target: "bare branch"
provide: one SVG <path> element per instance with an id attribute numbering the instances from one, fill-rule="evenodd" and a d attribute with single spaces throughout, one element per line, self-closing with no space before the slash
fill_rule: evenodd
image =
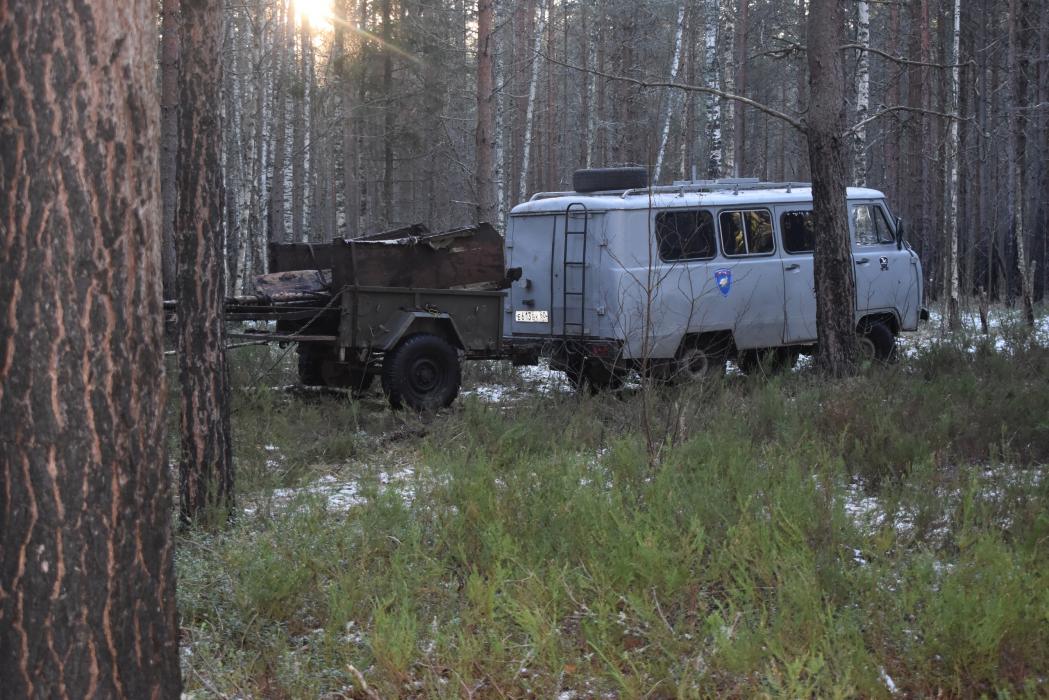
<path id="1" fill-rule="evenodd" d="M 668 88 L 714 95 L 721 98 L 731 100 L 750 107 L 785 122 L 799 131 L 804 132 L 806 127 L 800 119 L 756 101 L 742 96 L 707 87 L 667 81 L 647 81 L 608 73 L 560 61 L 539 51 L 538 55 L 551 63 L 583 73 L 587 73 L 607 79 L 624 82 L 644 88 Z"/>
<path id="2" fill-rule="evenodd" d="M 975 61 L 971 59 L 965 62 L 944 64 L 929 62 L 911 60 L 896 56 L 882 50 L 860 44 L 846 44 L 841 46 L 841 50 L 850 50 L 865 51 L 879 56 L 893 62 L 901 65 L 927 67 L 945 69 L 975 65 Z"/>
<path id="3" fill-rule="evenodd" d="M 970 117 L 962 117 L 955 113 L 948 113 L 931 110 L 900 105 L 889 107 L 885 107 L 869 117 L 862 120 L 848 129 L 846 135 L 854 134 L 870 123 L 878 119 L 893 113 L 900 112 L 909 112 L 922 114 L 960 121 L 971 121 Z"/>

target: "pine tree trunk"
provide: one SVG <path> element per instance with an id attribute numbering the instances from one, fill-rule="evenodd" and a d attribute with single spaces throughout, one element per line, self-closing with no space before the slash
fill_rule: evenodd
<path id="1" fill-rule="evenodd" d="M 844 76 L 842 53 L 839 48 L 845 41 L 845 11 L 848 0 L 811 0 L 807 22 L 807 35 L 810 95 L 806 134 L 809 146 L 809 159 L 812 178 L 814 228 L 817 233 L 814 257 L 814 275 L 817 306 L 818 366 L 831 376 L 841 376 L 851 371 L 856 355 L 855 302 L 854 273 L 849 232 L 846 193 L 846 166 Z"/>
<path id="2" fill-rule="evenodd" d="M 176 157 L 178 141 L 178 96 L 180 61 L 180 0 L 162 0 L 161 47 L 160 67 L 161 73 L 161 106 L 160 139 L 161 143 L 160 160 L 163 236 L 161 252 L 162 279 L 165 298 L 173 298 L 175 289 L 176 264 L 174 223 L 176 202 Z"/>
<path id="3" fill-rule="evenodd" d="M 154 2 L 53 0 L 5 3 L 0 11 L 0 298 L 0 592 L 0 695 L 6 698 L 180 698 L 180 679 L 170 510 L 171 496 L 165 453 L 165 390 L 161 298 L 162 201 L 160 192 L 156 6 Z"/>
<path id="4" fill-rule="evenodd" d="M 176 216 L 176 241 L 178 252 L 179 367 L 181 387 L 180 513 L 184 522 L 207 518 L 214 524 L 232 515 L 234 503 L 229 404 L 229 377 L 226 363 L 223 305 L 225 294 L 222 226 L 223 186 L 219 164 L 222 140 L 221 125 L 217 117 L 221 103 L 221 54 L 222 6 L 205 0 L 183 0 L 183 57 L 179 167 L 179 204 Z"/>
<path id="5" fill-rule="evenodd" d="M 477 93 L 477 122 L 475 132 L 475 170 L 476 216 L 478 221 L 492 222 L 495 217 L 495 208 L 493 200 L 493 184 L 496 178 L 495 167 L 494 136 L 495 130 L 494 91 L 493 29 L 494 0 L 478 0 Z"/>

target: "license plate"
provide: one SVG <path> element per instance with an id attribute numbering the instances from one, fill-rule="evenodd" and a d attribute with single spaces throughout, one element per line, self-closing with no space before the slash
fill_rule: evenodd
<path id="1" fill-rule="evenodd" d="M 532 323 L 549 323 L 549 315 L 547 310 L 517 310 L 515 313 L 515 322 Z"/>

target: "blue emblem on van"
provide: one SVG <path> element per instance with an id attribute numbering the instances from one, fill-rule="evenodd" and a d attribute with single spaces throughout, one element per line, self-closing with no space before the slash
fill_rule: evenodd
<path id="1" fill-rule="evenodd" d="M 717 286 L 722 295 L 727 297 L 730 291 L 732 280 L 732 273 L 731 269 L 726 268 L 722 268 L 715 271 L 714 276 Z"/>

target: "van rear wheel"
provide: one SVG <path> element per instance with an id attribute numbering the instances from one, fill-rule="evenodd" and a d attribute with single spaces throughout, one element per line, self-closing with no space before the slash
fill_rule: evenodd
<path id="1" fill-rule="evenodd" d="M 382 369 L 382 384 L 384 392 L 393 408 L 409 407 L 418 411 L 430 411 L 449 406 L 458 395 L 461 383 L 461 369 L 457 350 L 443 338 L 432 334 L 422 333 L 409 336 L 400 342 L 384 359 Z"/>

